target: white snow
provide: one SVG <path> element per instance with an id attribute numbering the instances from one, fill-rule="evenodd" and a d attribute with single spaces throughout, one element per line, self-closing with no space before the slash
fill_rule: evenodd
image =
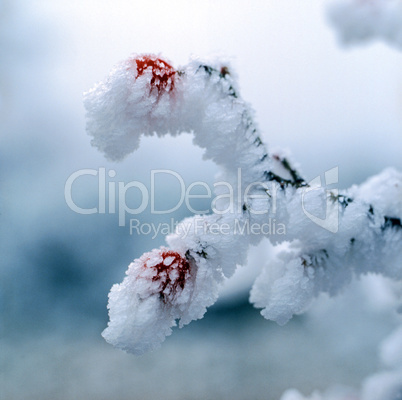
<path id="1" fill-rule="evenodd" d="M 141 135 L 194 133 L 194 143 L 205 150 L 204 156 L 216 162 L 222 169 L 219 179 L 234 191 L 243 190 L 239 183 L 239 172 L 246 191 L 243 197 L 225 197 L 223 188 L 217 189 L 220 199 L 219 208 L 212 214 L 185 218 L 167 238 L 167 243 L 191 268 L 185 281 L 169 267 L 149 278 L 149 270 L 143 271 L 144 264 L 158 269 L 158 265 L 170 266 L 175 259 L 169 256 L 168 249 L 154 250 L 132 263 L 122 284 L 113 286 L 109 298 L 110 323 L 103 336 L 112 344 L 137 354 L 157 347 L 179 319 L 181 326 L 202 317 L 207 307 L 216 302 L 218 286 L 224 279 L 233 276 L 237 266 L 246 264 L 249 244 L 257 245 L 265 235 L 275 245 L 283 243 L 274 256 L 267 260 L 251 291 L 250 300 L 261 312 L 264 317 L 284 324 L 294 315 L 305 311 L 313 299 L 324 292 L 335 296 L 356 276 L 372 272 L 398 280 L 402 279 L 402 231 L 401 227 L 402 203 L 402 174 L 390 169 L 343 193 L 325 187 L 338 181 L 338 169 L 327 171 L 323 185 L 320 178 L 305 183 L 285 158 L 285 152 L 276 149 L 272 156 L 268 153 L 253 122 L 251 109 L 241 98 L 235 81 L 230 74 L 230 67 L 221 60 L 205 61 L 193 59 L 185 66 L 175 69 L 166 61 L 151 55 L 135 55 L 115 67 L 105 81 L 85 94 L 89 132 L 93 137 L 92 143 L 113 160 L 121 159 L 138 147 Z M 271 221 L 284 227 L 281 231 L 266 230 Z M 170 290 L 180 278 L 184 286 L 179 289 Z"/>
<path id="2" fill-rule="evenodd" d="M 351 44 L 365 42 L 376 39 L 382 40 L 398 48 L 402 48 L 402 0 L 337 0 L 332 2 L 328 8 L 328 17 L 330 22 L 337 31 L 341 41 L 346 44 Z"/>

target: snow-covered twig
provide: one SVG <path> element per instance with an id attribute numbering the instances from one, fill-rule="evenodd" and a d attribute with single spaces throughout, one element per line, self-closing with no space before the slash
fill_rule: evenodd
<path id="1" fill-rule="evenodd" d="M 306 182 L 281 152 L 268 153 L 253 119 L 253 111 L 241 98 L 230 68 L 220 61 L 208 63 L 195 59 L 185 66 L 176 70 L 166 61 L 154 55 L 133 56 L 117 66 L 106 79 L 84 95 L 87 112 L 87 130 L 93 137 L 92 143 L 113 160 L 120 160 L 138 147 L 141 135 L 173 135 L 193 131 L 195 144 L 205 149 L 205 156 L 221 167 L 220 179 L 233 187 L 241 174 L 244 194 L 239 198 L 221 195 L 213 214 L 187 218 L 178 225 L 176 232 L 167 237 L 168 248 L 153 250 L 132 263 L 122 284 L 114 285 L 109 296 L 109 323 L 103 334 L 106 340 L 115 346 L 137 354 L 157 348 L 178 321 L 180 326 L 202 317 L 208 307 L 217 300 L 219 283 L 233 275 L 237 265 L 245 265 L 248 247 L 257 243 L 266 235 L 274 245 L 286 241 L 292 243 L 265 267 L 252 288 L 250 300 L 262 310 L 262 315 L 283 325 L 295 314 L 304 311 L 312 299 L 321 292 L 336 293 L 356 275 L 374 271 L 396 279 L 402 279 L 402 174 L 390 169 L 359 187 L 353 187 L 344 194 L 326 188 L 316 182 Z M 274 219 L 284 227 L 282 232 L 264 231 L 263 226 Z M 327 184 L 334 183 L 335 170 L 327 173 Z"/>
<path id="2" fill-rule="evenodd" d="M 383 40 L 400 49 L 402 48 L 402 0 L 336 0 L 331 2 L 328 8 L 328 14 L 329 20 L 338 32 L 341 41 L 346 44 L 358 43 L 378 39 Z"/>

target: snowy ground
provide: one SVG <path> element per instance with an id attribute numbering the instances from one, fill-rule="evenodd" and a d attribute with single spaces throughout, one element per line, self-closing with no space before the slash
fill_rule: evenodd
<path id="1" fill-rule="evenodd" d="M 340 384 L 359 390 L 361 380 L 379 369 L 378 344 L 395 326 L 399 317 L 383 308 L 389 299 L 380 297 L 382 292 L 372 280 L 367 278 L 363 284 L 355 284 L 337 302 L 323 298 L 308 315 L 296 318 L 283 327 L 263 319 L 255 309 L 240 301 L 230 307 L 214 307 L 203 319 L 173 333 L 158 351 L 139 357 L 135 357 L 114 349 L 99 336 L 100 324 L 71 318 L 69 328 L 61 318 L 59 327 L 49 332 L 41 332 L 21 338 L 6 337 L 1 340 L 1 398 L 8 399 L 72 399 L 159 399 L 255 399 L 276 400 L 287 389 L 293 387 L 308 395 L 315 389 L 324 389 Z M 377 297 L 378 303 L 374 309 L 368 297 L 368 292 Z"/>

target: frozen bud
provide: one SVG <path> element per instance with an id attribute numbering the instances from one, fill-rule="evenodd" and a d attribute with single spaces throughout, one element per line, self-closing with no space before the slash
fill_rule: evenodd
<path id="1" fill-rule="evenodd" d="M 159 294 L 164 303 L 172 302 L 177 294 L 183 290 L 187 279 L 190 274 L 190 265 L 186 258 L 177 252 L 163 248 L 160 252 L 158 251 L 147 253 L 139 259 L 140 263 L 135 264 L 136 273 L 139 279 L 151 280 L 149 287 L 152 288 L 153 294 Z"/>
<path id="2" fill-rule="evenodd" d="M 172 66 L 165 61 L 153 55 L 144 55 L 132 59 L 132 64 L 135 65 L 137 73 L 137 78 L 138 78 L 144 75 L 150 77 L 151 90 L 156 89 L 160 92 L 163 90 L 168 91 L 173 90 L 176 71 Z"/>
<path id="3" fill-rule="evenodd" d="M 109 74 L 104 81 L 100 82 L 84 94 L 84 104 L 87 111 L 87 131 L 93 138 L 91 143 L 106 155 L 110 160 L 120 160 L 133 151 L 138 148 L 141 135 L 152 135 L 156 132 L 163 133 L 181 131 L 178 117 L 175 112 L 178 101 L 178 73 L 169 63 L 156 56 L 148 55 L 136 55 L 116 65 Z"/>
<path id="4" fill-rule="evenodd" d="M 140 354 L 157 348 L 172 331 L 172 327 L 176 325 L 176 320 L 180 320 L 180 326 L 202 317 L 207 309 L 217 298 L 217 283 L 209 268 L 201 262 L 197 266 L 192 257 L 187 258 L 185 254 L 163 247 L 145 254 L 130 264 L 122 283 L 114 285 L 110 291 L 108 307 L 110 320 L 108 326 L 102 333 L 105 340 L 116 347 L 135 354 Z"/>

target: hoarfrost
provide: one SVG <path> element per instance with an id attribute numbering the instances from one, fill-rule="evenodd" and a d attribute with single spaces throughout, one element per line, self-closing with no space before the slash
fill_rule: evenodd
<path id="1" fill-rule="evenodd" d="M 383 40 L 398 48 L 402 48 L 402 2 L 399 0 L 336 0 L 329 5 L 328 12 L 328 16 L 330 23 L 334 26 L 338 33 L 340 40 L 346 44 L 351 44 L 370 41 L 376 39 Z"/>
<path id="2" fill-rule="evenodd" d="M 204 156 L 221 166 L 220 180 L 234 187 L 240 170 L 244 186 L 250 189 L 243 198 L 222 200 L 212 214 L 187 218 L 178 225 L 176 231 L 167 237 L 168 247 L 148 253 L 132 263 L 122 284 L 113 286 L 109 298 L 109 325 L 103 334 L 107 341 L 118 347 L 137 354 L 158 347 L 179 319 L 179 327 L 202 317 L 208 307 L 216 301 L 219 284 L 226 278 L 231 278 L 237 266 L 246 264 L 248 246 L 257 244 L 266 236 L 274 245 L 279 245 L 276 257 L 268 261 L 252 287 L 250 299 L 265 317 L 284 325 L 294 314 L 304 312 L 313 299 L 323 292 L 336 296 L 355 276 L 371 272 L 402 280 L 402 174 L 390 169 L 340 195 L 337 190 L 326 190 L 319 181 L 306 182 L 282 151 L 267 152 L 253 119 L 253 110 L 242 100 L 236 83 L 227 64 L 219 60 L 209 62 L 193 59 L 185 66 L 175 69 L 166 61 L 151 55 L 136 55 L 116 66 L 107 79 L 85 94 L 88 133 L 93 137 L 92 144 L 114 160 L 122 159 L 138 147 L 141 135 L 193 133 L 194 143 L 205 150 Z M 254 227 L 262 227 L 274 219 L 287 228 L 283 232 L 255 231 Z M 337 169 L 327 172 L 326 177 L 331 181 L 337 173 Z"/>
<path id="3" fill-rule="evenodd" d="M 102 334 L 105 339 L 116 347 L 137 355 L 158 348 L 165 338 L 172 333 L 171 328 L 176 325 L 176 319 L 181 327 L 192 320 L 202 318 L 208 306 L 214 303 L 217 297 L 219 274 L 214 275 L 205 261 L 188 261 L 185 255 L 162 247 L 145 254 L 130 264 L 122 283 L 114 285 L 110 291 L 108 304 L 110 320 L 108 326 Z"/>

